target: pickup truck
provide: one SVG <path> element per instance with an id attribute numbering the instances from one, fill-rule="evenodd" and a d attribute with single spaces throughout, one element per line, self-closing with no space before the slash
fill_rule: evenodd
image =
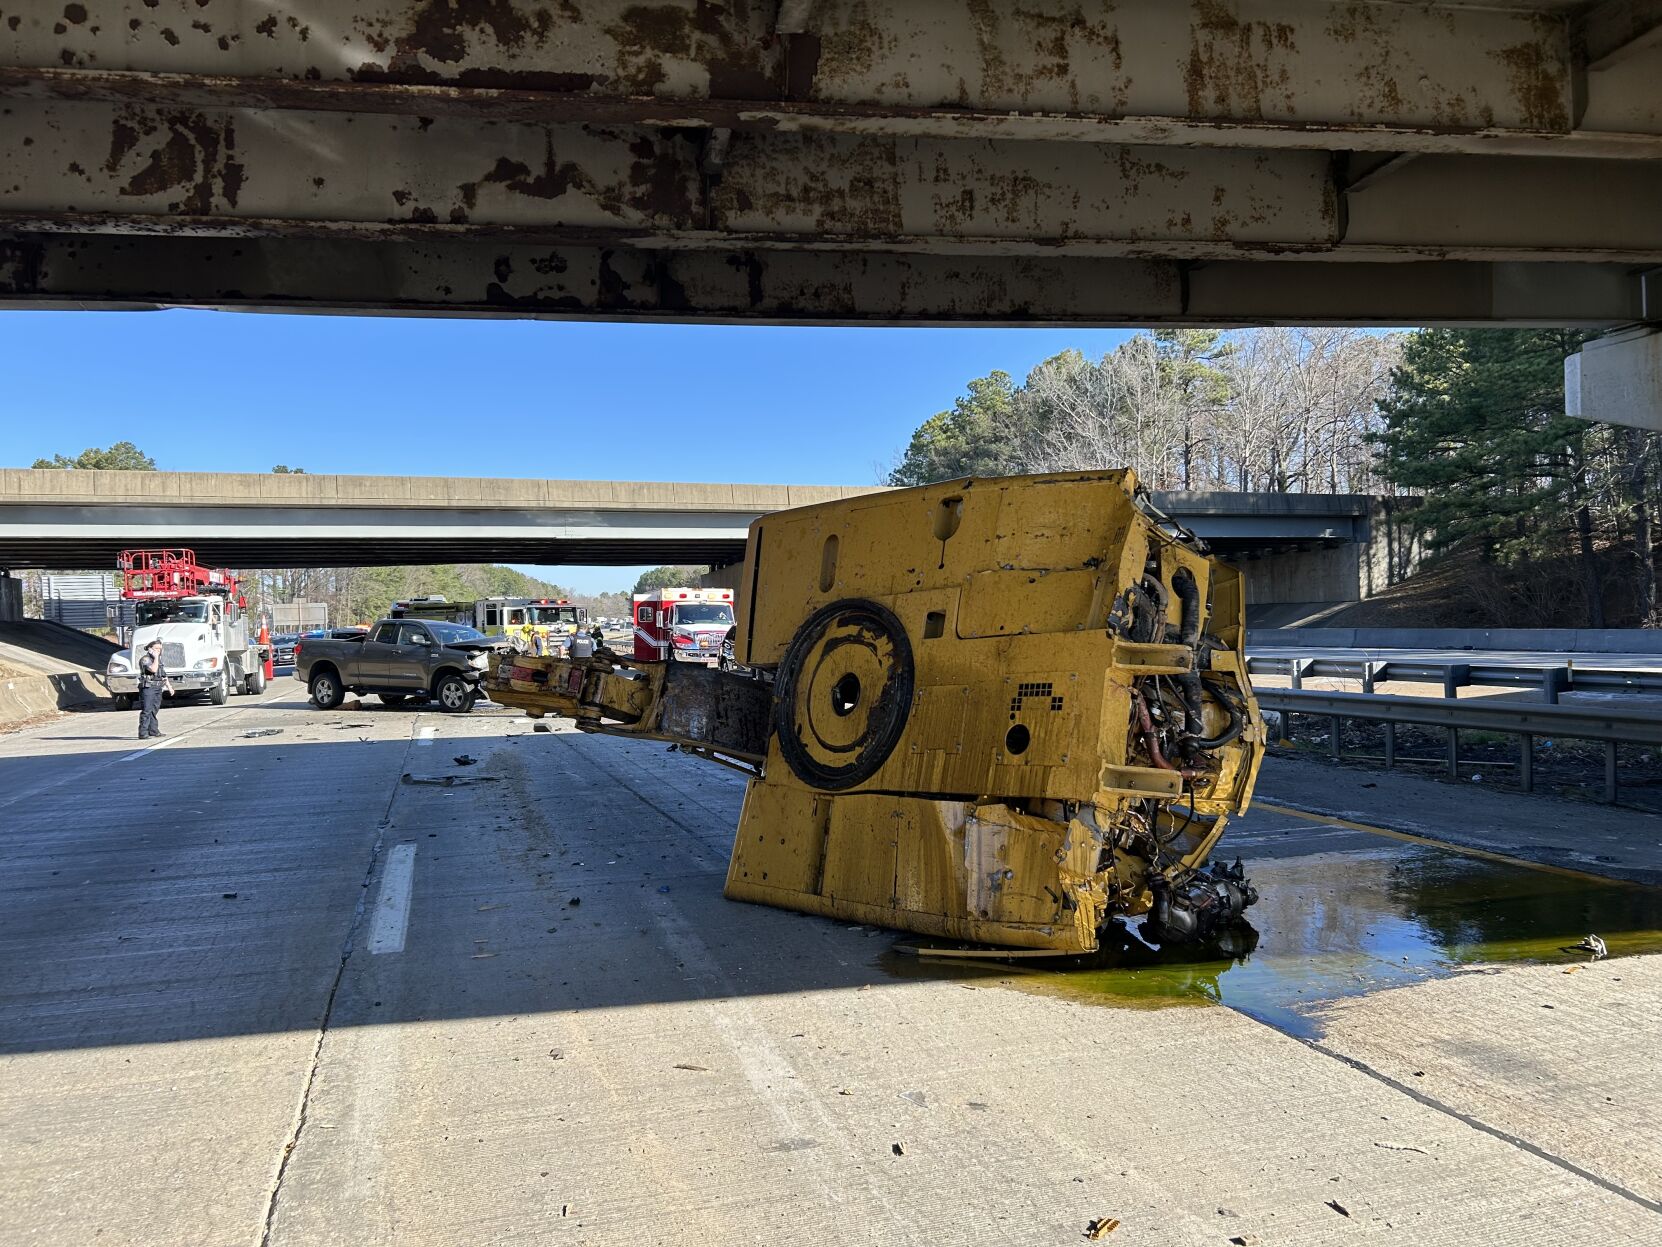
<path id="1" fill-rule="evenodd" d="M 313 704 L 326 711 L 340 706 L 348 693 L 375 694 L 386 704 L 399 704 L 408 698 L 431 699 L 442 710 L 456 714 L 469 711 L 479 696 L 478 684 L 486 670 L 489 653 L 507 647 L 503 638 L 490 638 L 472 628 L 446 621 L 382 619 L 366 632 L 356 636 L 303 637 L 296 648 L 294 677 L 307 686 Z"/>

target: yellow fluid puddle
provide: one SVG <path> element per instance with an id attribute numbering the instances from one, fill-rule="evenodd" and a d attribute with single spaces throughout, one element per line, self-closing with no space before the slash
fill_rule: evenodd
<path id="1" fill-rule="evenodd" d="M 943 961 L 895 949 L 883 958 L 886 969 L 903 977 L 968 979 L 1111 1006 L 1146 1008 L 1222 1003 L 1294 1035 L 1311 1038 L 1319 1028 L 1309 1011 L 1326 1002 L 1499 963 L 1584 963 L 1592 955 L 1572 947 L 1590 933 L 1603 938 L 1611 957 L 1662 951 L 1662 888 L 1565 876 L 1418 845 L 1384 845 L 1353 851 L 1264 858 L 1249 864 L 1249 874 L 1261 895 L 1248 914 L 1252 930 L 1236 933 L 1236 947 L 1152 949 L 1135 935 L 1136 920 L 1111 928 L 1097 954 L 1030 961 Z"/>

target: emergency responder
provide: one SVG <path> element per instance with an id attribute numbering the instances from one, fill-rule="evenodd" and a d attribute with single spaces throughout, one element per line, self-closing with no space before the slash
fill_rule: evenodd
<path id="1" fill-rule="evenodd" d="M 164 694 L 173 691 L 161 659 L 162 641 L 153 638 L 145 647 L 139 663 L 139 684 L 140 714 L 138 735 L 140 739 L 163 737 L 158 726 L 158 714 Z"/>

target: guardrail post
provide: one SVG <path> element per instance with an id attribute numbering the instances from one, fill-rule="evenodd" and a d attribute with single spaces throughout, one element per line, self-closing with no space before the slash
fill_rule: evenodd
<path id="1" fill-rule="evenodd" d="M 1447 756 L 1447 771 L 1449 779 L 1458 779 L 1459 729 L 1451 725 L 1448 729 Z"/>
<path id="2" fill-rule="evenodd" d="M 1532 793 L 1534 789 L 1533 778 L 1533 735 L 1529 733 L 1519 733 L 1519 777 L 1521 792 Z"/>
<path id="3" fill-rule="evenodd" d="M 1396 724 L 1387 721 L 1384 725 L 1384 757 L 1386 770 L 1392 769 L 1395 763 L 1396 743 Z"/>
<path id="4" fill-rule="evenodd" d="M 1303 659 L 1293 658 L 1288 661 L 1289 673 L 1289 687 L 1294 690 L 1302 689 L 1302 681 Z"/>
<path id="5" fill-rule="evenodd" d="M 1458 697 L 1458 688 L 1470 684 L 1470 664 L 1451 664 L 1445 667 L 1443 697 L 1452 699 Z"/>
<path id="6" fill-rule="evenodd" d="M 1342 744 L 1341 740 L 1342 720 L 1336 716 L 1331 719 L 1332 738 L 1331 743 L 1331 754 L 1335 761 L 1340 760 L 1342 755 Z"/>
<path id="7" fill-rule="evenodd" d="M 1605 742 L 1605 794 L 1604 798 L 1607 803 L 1614 804 L 1617 800 L 1617 743 L 1612 740 Z"/>
<path id="8" fill-rule="evenodd" d="M 1375 664 L 1371 661 L 1363 663 L 1362 686 L 1362 693 L 1371 694 L 1375 691 L 1374 684 Z"/>
<path id="9" fill-rule="evenodd" d="M 1567 667 L 1544 668 L 1541 673 L 1543 699 L 1546 704 L 1559 704 L 1559 696 L 1569 685 L 1569 671 Z"/>

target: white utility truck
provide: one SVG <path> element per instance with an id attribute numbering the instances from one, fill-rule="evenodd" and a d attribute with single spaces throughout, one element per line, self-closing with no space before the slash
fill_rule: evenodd
<path id="1" fill-rule="evenodd" d="M 135 601 L 135 626 L 128 647 L 110 658 L 106 674 L 107 684 L 119 707 L 130 708 L 138 693 L 139 657 L 152 639 L 162 641 L 162 662 L 174 694 L 203 693 L 215 704 L 224 704 L 231 693 L 262 693 L 266 685 L 264 655 L 248 635 L 244 600 L 232 571 L 201 567 L 192 549 L 122 551 L 118 568 L 123 578 L 122 597 Z"/>

